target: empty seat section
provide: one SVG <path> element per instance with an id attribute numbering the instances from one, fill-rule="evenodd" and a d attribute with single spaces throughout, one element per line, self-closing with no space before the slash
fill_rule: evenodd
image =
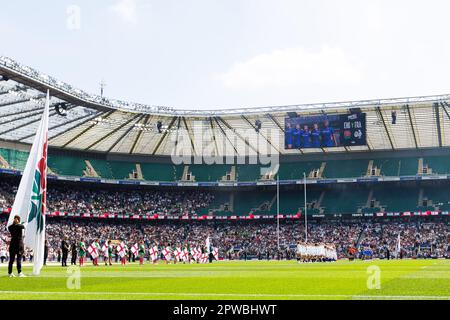
<path id="1" fill-rule="evenodd" d="M 358 177 L 365 176 L 367 171 L 369 160 L 364 160 L 356 159 L 354 160 L 347 160 L 331 161 L 327 161 L 327 163 L 323 175 L 324 178 L 339 178 Z"/>
<path id="2" fill-rule="evenodd" d="M 234 203 L 234 209 L 232 215 L 249 215 L 252 209 L 254 214 L 264 214 L 265 211 L 257 210 L 265 203 L 270 203 L 276 194 L 275 192 L 257 192 L 246 191 L 240 192 L 235 194 Z M 276 204 L 274 204 L 275 208 L 276 211 Z"/>
<path id="3" fill-rule="evenodd" d="M 238 165 L 237 168 L 237 180 L 240 181 L 255 181 L 260 179 L 261 175 L 261 166 L 259 165 L 250 165 L 246 164 L 248 165 Z"/>
<path id="4" fill-rule="evenodd" d="M 358 209 L 366 205 L 367 200 L 369 191 L 363 188 L 356 188 L 353 186 L 346 186 L 346 187 L 334 190 L 332 189 L 327 189 L 321 204 L 325 214 L 347 214 L 356 213 Z"/>
<path id="5" fill-rule="evenodd" d="M 294 215 L 304 210 L 304 190 L 288 191 L 284 191 L 280 190 L 280 214 L 287 215 Z M 276 215 L 276 202 L 274 205 L 275 210 L 274 212 Z"/>
<path id="6" fill-rule="evenodd" d="M 28 152 L 9 149 L 6 149 L 0 148 L 0 155 L 7 161 L 10 166 L 11 167 L 18 170 L 22 170 L 25 168 L 29 153 Z"/>
<path id="7" fill-rule="evenodd" d="M 393 212 L 414 211 L 418 205 L 418 201 L 419 189 L 414 187 L 376 187 L 374 189 L 373 198 L 380 202 L 380 206 L 385 208 L 385 212 Z"/>
<path id="8" fill-rule="evenodd" d="M 189 165 L 189 169 L 194 176 L 196 181 L 201 182 L 213 182 L 220 181 L 225 175 L 231 171 L 231 165 Z"/>
<path id="9" fill-rule="evenodd" d="M 80 177 L 83 176 L 83 172 L 86 168 L 85 159 L 80 157 L 70 156 L 54 156 L 50 155 L 48 158 L 48 167 L 56 174 L 61 175 L 72 176 L 76 176 Z"/>
<path id="10" fill-rule="evenodd" d="M 320 168 L 322 162 L 318 161 L 314 162 L 306 162 L 288 163 L 284 163 L 280 165 L 279 172 L 279 176 L 280 180 L 296 180 L 303 179 L 303 175 L 305 172 L 307 177 L 312 170 Z"/>
<path id="11" fill-rule="evenodd" d="M 419 158 L 416 157 L 412 158 L 400 158 L 400 165 L 399 174 L 400 176 L 404 176 L 417 175 L 418 171 L 418 159 Z"/>
<path id="12" fill-rule="evenodd" d="M 379 168 L 382 176 L 399 176 L 400 172 L 400 167 L 401 159 L 395 158 L 391 158 L 393 159 L 374 159 L 373 162 L 373 166 Z"/>
<path id="13" fill-rule="evenodd" d="M 115 178 L 109 163 L 105 160 L 99 159 L 87 159 L 91 164 L 99 176 L 106 179 L 113 179 Z"/>
<path id="14" fill-rule="evenodd" d="M 434 187 L 426 187 L 424 188 L 423 199 L 432 200 L 433 204 L 433 206 L 439 207 L 440 210 L 445 211 L 450 210 L 450 194 L 446 188 L 442 188 L 437 186 L 432 186 Z"/>
<path id="15" fill-rule="evenodd" d="M 227 210 L 225 210 L 225 205 L 230 203 L 230 193 L 228 192 L 215 192 L 214 194 L 214 198 L 211 202 L 210 206 L 207 208 L 200 208 L 195 212 L 199 215 L 207 215 L 211 213 L 214 215 L 231 215 L 232 213 L 231 211 Z"/>
<path id="16" fill-rule="evenodd" d="M 134 163 L 128 162 L 110 161 L 109 164 L 110 169 L 112 173 L 112 176 L 116 179 L 129 179 L 129 175 L 134 171 L 136 171 L 136 164 Z"/>
<path id="17" fill-rule="evenodd" d="M 428 167 L 432 169 L 433 173 L 442 174 L 449 174 L 450 172 L 450 156 L 440 156 L 438 157 L 427 157 L 423 159 L 423 163 L 424 165 L 428 165 Z"/>
<path id="18" fill-rule="evenodd" d="M 176 181 L 180 180 L 183 172 L 183 165 L 177 166 L 170 164 L 152 164 L 146 163 L 141 165 L 142 172 L 145 180 L 152 181 Z"/>

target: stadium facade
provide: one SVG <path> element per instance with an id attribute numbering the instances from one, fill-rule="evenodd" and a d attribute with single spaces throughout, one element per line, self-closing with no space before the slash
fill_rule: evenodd
<path id="1" fill-rule="evenodd" d="M 127 213 L 51 212 L 54 216 L 125 217 L 140 219 L 235 219 L 272 218 L 279 213 L 283 218 L 298 219 L 304 214 L 303 185 L 307 185 L 308 193 L 306 207 L 309 214 L 316 218 L 349 215 L 356 217 L 447 216 L 450 209 L 447 189 L 450 185 L 450 95 L 318 104 L 230 109 L 213 111 L 183 110 L 170 107 L 152 106 L 110 99 L 85 92 L 5 57 L 0 57 L 0 174 L 7 179 L 21 174 L 44 106 L 46 90 L 51 92 L 51 109 L 49 127 L 49 178 L 53 184 L 84 183 L 90 187 L 161 190 L 200 189 L 213 193 L 215 199 L 209 208 L 203 208 L 189 216 L 136 215 Z M 365 113 L 365 145 L 309 148 L 286 148 L 286 118 L 350 115 L 357 113 Z M 278 183 L 281 189 L 279 211 L 276 204 L 276 187 Z"/>

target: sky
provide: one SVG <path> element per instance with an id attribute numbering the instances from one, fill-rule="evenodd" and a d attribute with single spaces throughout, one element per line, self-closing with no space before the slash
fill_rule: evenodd
<path id="1" fill-rule="evenodd" d="M 450 58 L 449 23 L 450 2 L 434 0 L 425 1 L 407 0 L 272 0 L 112 0 L 94 1 L 60 0 L 22 1 L 3 1 L 0 11 L 0 53 L 90 93 L 100 93 L 100 81 L 105 81 L 105 96 L 134 102 L 185 109 L 217 109 L 290 105 L 297 104 L 428 95 L 449 93 Z"/>

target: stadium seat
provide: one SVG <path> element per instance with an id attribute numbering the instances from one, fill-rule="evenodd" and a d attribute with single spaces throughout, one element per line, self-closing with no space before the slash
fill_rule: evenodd
<path id="1" fill-rule="evenodd" d="M 23 170 L 25 167 L 28 157 L 28 152 L 20 151 L 17 150 L 0 148 L 0 154 L 8 163 L 10 167 L 11 168 L 19 170 Z"/>
<path id="2" fill-rule="evenodd" d="M 85 159 L 80 157 L 66 156 L 51 156 L 51 154 L 48 158 L 48 165 L 56 174 L 66 176 L 76 176 L 81 177 L 83 174 L 83 172 L 86 168 Z"/>
<path id="3" fill-rule="evenodd" d="M 143 175 L 145 180 L 152 181 L 177 181 L 181 179 L 182 174 L 183 170 L 183 166 L 175 166 L 170 164 L 142 163 L 141 166 Z"/>
<path id="4" fill-rule="evenodd" d="M 367 169 L 369 162 L 369 160 L 366 159 L 362 160 L 349 160 L 331 161 L 327 161 L 325 169 L 323 174 L 323 178 L 340 178 L 357 177 L 361 177 L 366 175 Z"/>
<path id="5" fill-rule="evenodd" d="M 195 180 L 198 182 L 216 182 L 221 180 L 223 176 L 225 176 L 231 169 L 231 165 L 189 165 L 189 169 L 191 173 L 195 176 Z"/>

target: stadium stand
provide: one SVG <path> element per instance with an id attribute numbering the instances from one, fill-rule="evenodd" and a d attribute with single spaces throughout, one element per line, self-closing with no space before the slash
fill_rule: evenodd
<path id="1" fill-rule="evenodd" d="M 273 176 L 272 181 L 278 175 L 281 180 L 302 180 L 304 172 L 311 179 L 327 179 L 354 178 L 370 176 L 384 176 L 388 177 L 411 176 L 439 174 L 450 174 L 450 162 L 449 157 L 441 156 L 434 157 L 412 157 L 381 159 L 330 160 L 326 161 L 301 161 L 293 163 L 288 162 L 280 164 L 278 172 Z M 158 181 L 182 181 L 185 168 L 192 177 L 190 181 L 203 182 L 213 182 L 224 181 L 227 174 L 232 171 L 233 165 L 200 165 L 178 166 L 167 163 L 141 163 L 121 161 L 111 161 L 100 159 L 75 156 L 55 155 L 50 154 L 48 161 L 48 166 L 54 174 L 64 176 L 75 176 L 79 177 L 86 176 L 86 171 L 89 162 L 99 177 L 107 179 L 129 179 L 139 166 L 142 173 L 142 179 L 134 178 L 139 180 Z M 23 170 L 28 156 L 27 152 L 10 149 L 0 148 L 0 156 L 8 163 L 10 169 Z M 245 165 L 237 165 L 236 181 L 257 181 L 262 179 L 261 170 L 264 166 L 247 164 Z"/>
<path id="2" fill-rule="evenodd" d="M 11 208 L 19 179 L 19 171 L 24 169 L 28 156 L 27 152 L 36 131 L 39 115 L 28 118 L 23 114 L 42 108 L 43 87 L 59 93 L 51 98 L 48 165 L 51 176 L 48 185 L 48 235 L 54 255 L 58 247 L 57 240 L 64 234 L 76 241 L 82 235 L 89 239 L 127 238 L 130 242 L 144 237 L 148 245 L 155 242 L 180 244 L 186 241 L 203 242 L 206 234 L 211 234 L 224 256 L 235 258 L 266 255 L 273 258 L 281 253 L 276 250 L 275 219 L 277 212 L 284 216 L 281 225 L 281 244 L 285 257 L 292 258 L 296 243 L 303 240 L 302 218 L 307 214 L 312 219 L 309 232 L 311 243 L 335 243 L 341 258 L 345 256 L 347 248 L 359 239 L 360 246 L 373 249 L 376 257 L 385 258 L 388 250 L 393 251 L 400 232 L 404 243 L 404 257 L 448 257 L 448 215 L 450 200 L 448 195 L 450 166 L 449 121 L 448 112 L 450 96 L 439 96 L 322 104 L 211 111 L 185 110 L 136 104 L 92 95 L 5 57 L 0 57 L 1 117 L 5 117 L 0 134 L 0 219 L 5 219 Z M 330 114 L 353 116 L 360 111 L 366 115 L 366 145 L 342 146 L 337 148 L 295 149 L 283 148 L 283 141 L 278 145 L 263 129 L 271 129 L 282 141 L 286 131 L 282 124 L 286 118 Z M 275 148 L 282 161 L 265 174 L 262 166 L 246 164 L 222 165 L 172 164 L 171 155 L 178 145 L 179 134 L 189 137 L 189 156 L 197 155 L 198 142 L 190 130 L 197 123 L 205 124 L 209 131 L 203 132 L 201 143 L 215 142 L 216 156 L 229 157 L 228 150 L 237 151 L 230 156 L 242 159 L 249 155 L 239 151 L 238 140 L 253 150 L 258 140 L 265 141 Z M 389 117 L 400 108 L 410 116 L 397 119 L 399 124 L 390 123 Z M 61 116 L 52 110 L 60 103 L 68 105 L 67 115 Z M 235 134 L 238 129 L 256 132 L 258 136 L 243 137 Z M 304 173 L 308 179 L 306 205 L 304 199 L 303 178 Z M 276 177 L 281 181 L 279 204 L 277 198 Z M 216 146 L 228 144 L 232 147 L 224 151 Z"/>
<path id="3" fill-rule="evenodd" d="M 48 190 L 48 209 L 52 212 L 88 213 L 95 214 L 102 213 L 135 215 L 152 215 L 156 213 L 166 215 L 247 216 L 251 215 L 266 216 L 276 216 L 277 212 L 276 186 L 263 189 L 255 187 L 244 187 L 237 189 L 204 188 L 188 189 L 168 187 L 140 188 L 121 186 L 72 183 L 68 184 L 52 180 Z M 325 216 L 367 214 L 417 212 L 446 212 L 450 207 L 450 201 L 447 193 L 448 183 L 444 182 L 431 184 L 427 182 L 419 183 L 406 181 L 402 182 L 376 184 L 370 183 L 363 183 L 332 184 L 309 186 L 307 190 L 307 205 L 308 215 L 316 215 Z M 281 186 L 279 203 L 281 215 L 290 215 L 303 214 L 305 210 L 303 186 Z M 0 176 L 0 208 L 7 209 L 12 206 L 12 197 L 18 184 L 18 180 L 7 176 Z"/>

